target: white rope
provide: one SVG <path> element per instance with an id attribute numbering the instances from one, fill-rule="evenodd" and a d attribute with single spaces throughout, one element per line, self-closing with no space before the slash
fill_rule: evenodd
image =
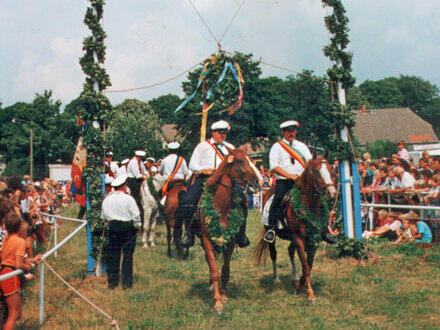
<path id="1" fill-rule="evenodd" d="M 100 313 L 110 320 L 110 325 L 115 327 L 115 328 L 119 330 L 120 329 L 117 320 L 113 318 L 99 307 L 92 302 L 86 297 L 78 291 L 65 280 L 48 264 L 46 260 L 43 260 L 44 264 L 53 272 L 55 276 L 59 279 L 75 293 L 79 296 L 86 302 L 90 305 Z"/>

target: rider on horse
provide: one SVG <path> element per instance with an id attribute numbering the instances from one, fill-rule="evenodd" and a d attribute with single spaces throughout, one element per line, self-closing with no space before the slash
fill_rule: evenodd
<path id="1" fill-rule="evenodd" d="M 177 182 L 181 182 L 185 180 L 189 173 L 189 171 L 185 159 L 181 156 L 178 155 L 178 151 L 181 145 L 177 142 L 170 142 L 167 146 L 171 153 L 163 159 L 158 169 L 158 173 L 160 173 L 164 178 L 166 180 L 162 188 L 162 194 L 166 195 L 167 191 L 172 188 L 173 183 Z"/>
<path id="2" fill-rule="evenodd" d="M 195 177 L 192 184 L 188 188 L 187 192 L 183 197 L 180 204 L 180 211 L 181 215 L 185 220 L 189 220 L 193 217 L 203 191 L 205 181 L 213 174 L 223 160 L 229 153 L 228 149 L 236 149 L 233 145 L 225 141 L 227 133 L 230 129 L 228 122 L 221 120 L 212 124 L 211 128 L 212 134 L 212 138 L 201 142 L 197 145 L 193 152 L 189 165 L 190 170 L 194 172 Z M 245 224 L 241 228 L 237 243 L 239 247 L 245 247 L 251 243 L 246 236 L 246 227 Z"/>
<path id="3" fill-rule="evenodd" d="M 264 240 L 270 243 L 275 240 L 275 229 L 278 222 L 282 215 L 283 208 L 281 204 L 285 194 L 292 189 L 295 182 L 305 169 L 305 164 L 308 160 L 312 159 L 312 155 L 307 145 L 300 141 L 296 140 L 296 133 L 299 123 L 294 120 L 289 120 L 280 125 L 283 137 L 282 141 L 277 141 L 272 147 L 269 154 L 269 158 L 270 170 L 276 174 L 276 183 L 273 201 L 269 214 L 269 227 L 264 236 Z"/>
<path id="4" fill-rule="evenodd" d="M 307 145 L 300 141 L 296 140 L 296 134 L 299 123 L 294 120 L 283 122 L 280 126 L 283 137 L 282 141 L 277 141 L 272 147 L 269 154 L 269 158 L 270 170 L 276 174 L 276 183 L 273 201 L 269 213 L 269 225 L 263 238 L 267 243 L 273 243 L 276 237 L 275 230 L 278 223 L 281 219 L 283 215 L 283 210 L 282 201 L 287 192 L 292 189 L 296 181 L 306 168 L 306 163 L 313 157 Z M 327 243 L 335 243 L 335 238 L 326 231 L 322 232 L 322 237 Z"/>

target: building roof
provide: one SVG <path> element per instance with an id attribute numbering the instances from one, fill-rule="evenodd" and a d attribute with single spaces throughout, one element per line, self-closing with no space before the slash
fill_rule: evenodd
<path id="1" fill-rule="evenodd" d="M 416 114 L 409 108 L 391 108 L 389 109 L 370 109 L 365 111 L 359 110 L 354 110 L 356 117 L 356 123 L 354 129 L 354 134 L 361 145 L 374 142 L 378 140 L 383 140 L 398 141 L 402 140 L 407 143 L 435 142 L 439 141 L 431 125 Z"/>

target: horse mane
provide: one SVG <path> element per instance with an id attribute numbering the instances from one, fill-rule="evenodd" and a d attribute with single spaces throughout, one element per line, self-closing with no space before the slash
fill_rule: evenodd
<path id="1" fill-rule="evenodd" d="M 206 186 L 209 187 L 216 185 L 220 180 L 224 173 L 225 175 L 226 171 L 226 168 L 227 164 L 228 164 L 226 160 L 228 158 L 225 158 L 220 164 L 219 166 L 214 172 L 208 179 L 206 182 Z"/>

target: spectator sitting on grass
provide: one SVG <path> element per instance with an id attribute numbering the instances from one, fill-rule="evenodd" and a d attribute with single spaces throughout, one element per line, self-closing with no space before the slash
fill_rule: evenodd
<path id="1" fill-rule="evenodd" d="M 419 216 L 414 212 L 410 211 L 407 216 L 411 221 L 412 223 L 416 225 L 417 229 L 417 234 L 410 238 L 410 241 L 413 241 L 417 243 L 431 243 L 432 239 L 432 234 L 430 229 L 426 223 L 420 220 Z"/>
<path id="2" fill-rule="evenodd" d="M 390 212 L 388 215 L 386 224 L 384 226 L 380 227 L 373 232 L 370 237 L 378 237 L 392 239 L 397 239 L 398 237 L 397 233 L 396 232 L 400 227 L 402 225 L 400 221 L 397 219 L 397 215 L 394 213 Z"/>
<path id="3" fill-rule="evenodd" d="M 417 227 L 409 221 L 411 220 L 406 217 L 405 218 L 406 214 L 401 217 L 402 219 L 402 227 L 396 230 L 396 232 L 399 237 L 394 243 L 395 244 L 406 242 L 410 241 L 410 240 L 413 236 L 417 234 Z"/>

